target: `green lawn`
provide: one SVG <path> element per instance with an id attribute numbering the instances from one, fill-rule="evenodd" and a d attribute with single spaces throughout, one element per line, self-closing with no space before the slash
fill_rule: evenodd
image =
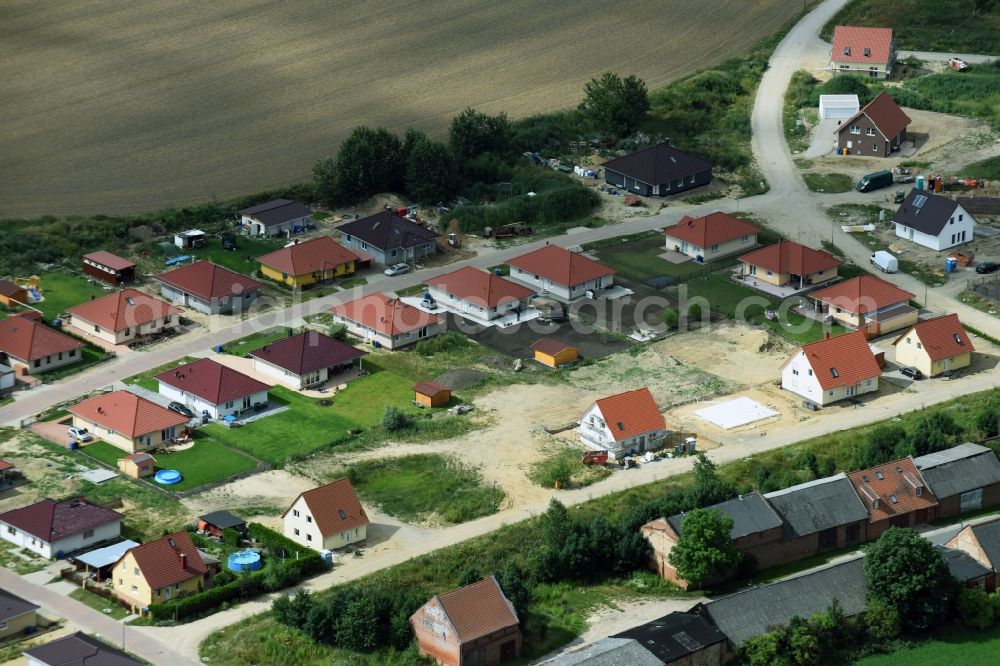
<path id="1" fill-rule="evenodd" d="M 184 364 L 196 361 L 195 357 L 186 356 L 177 360 L 142 373 L 137 374 L 126 378 L 121 381 L 126 384 L 134 384 L 148 389 L 155 392 L 159 391 L 159 385 L 158 381 L 154 379 L 156 375 Z"/>
<path id="2" fill-rule="evenodd" d="M 115 620 L 121 620 L 130 613 L 118 603 L 82 588 L 78 588 L 69 594 L 69 597 L 83 603 L 93 609 Z M 104 613 L 105 609 L 110 609 L 111 613 Z"/>
<path id="3" fill-rule="evenodd" d="M 501 488 L 485 484 L 479 471 L 450 458 L 436 454 L 421 454 L 396 458 L 366 461 L 352 465 L 347 473 L 359 495 L 367 501 L 377 505 L 387 513 L 409 522 L 423 520 L 436 515 L 448 523 L 459 523 L 495 513 L 504 494 Z"/>
<path id="4" fill-rule="evenodd" d="M 42 311 L 47 321 L 55 319 L 72 307 L 87 301 L 92 297 L 98 298 L 108 294 L 110 290 L 104 289 L 105 283 L 95 280 L 92 285 L 87 278 L 71 274 L 67 272 L 59 271 L 40 275 L 39 286 L 42 291 L 43 300 L 34 306 Z"/>
<path id="5" fill-rule="evenodd" d="M 188 449 L 167 454 L 154 454 L 157 460 L 156 469 L 175 469 L 180 471 L 183 477 L 181 482 L 163 488 L 174 491 L 186 491 L 254 468 L 256 464 L 253 460 L 237 452 L 223 446 L 209 438 L 196 436 L 195 445 Z M 116 469 L 118 459 L 126 455 L 124 451 L 105 442 L 99 441 L 84 447 L 83 452 Z"/>
<path id="6" fill-rule="evenodd" d="M 1000 179 L 1000 157 L 992 157 L 969 165 L 960 170 L 961 175 L 965 177 L 971 178 L 995 180 Z"/>
<path id="7" fill-rule="evenodd" d="M 288 240 L 282 239 L 259 239 L 241 236 L 237 236 L 238 249 L 232 251 L 224 250 L 221 246 L 221 242 L 218 238 L 210 237 L 206 247 L 189 250 L 177 250 L 177 255 L 186 254 L 215 263 L 240 273 L 253 276 L 259 267 L 256 258 L 283 247 Z"/>
<path id="8" fill-rule="evenodd" d="M 855 663 L 861 666 L 937 666 L 941 664 L 984 664 L 995 663 L 1000 653 L 1000 627 L 994 626 L 980 631 L 962 628 L 948 627 L 945 631 L 945 638 L 929 641 L 911 648 L 905 648 L 886 654 L 870 656 Z"/>
<path id="9" fill-rule="evenodd" d="M 659 256 L 667 250 L 664 236 L 657 232 L 638 237 L 622 237 L 621 242 L 600 246 L 595 253 L 599 261 L 618 270 L 621 277 L 640 282 L 659 276 L 670 276 L 681 282 L 730 267 L 735 263 L 735 258 L 724 259 L 706 265 L 692 261 L 676 264 L 666 261 Z"/>
<path id="10" fill-rule="evenodd" d="M 296 331 L 287 327 L 275 327 L 259 331 L 225 344 L 224 349 L 225 353 L 238 356 L 242 356 L 249 352 L 256 350 L 267 344 L 283 339 L 296 332 Z"/>
<path id="11" fill-rule="evenodd" d="M 851 176 L 845 174 L 835 173 L 804 173 L 803 179 L 810 190 L 814 192 L 835 193 L 841 193 L 851 191 L 854 187 L 854 181 Z"/>
<path id="12" fill-rule="evenodd" d="M 394 293 L 399 297 L 416 296 L 422 294 L 427 289 L 427 285 L 423 283 L 394 290 Z"/>

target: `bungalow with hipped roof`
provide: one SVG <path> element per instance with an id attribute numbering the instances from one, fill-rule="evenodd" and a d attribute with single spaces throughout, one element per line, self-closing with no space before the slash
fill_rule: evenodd
<path id="1" fill-rule="evenodd" d="M 709 184 L 712 177 L 712 164 L 704 159 L 680 150 L 664 142 L 606 162 L 602 166 L 604 170 L 606 183 L 641 196 L 668 196 Z"/>
<path id="2" fill-rule="evenodd" d="M 740 265 L 739 273 L 743 280 L 754 287 L 759 282 L 780 287 L 787 285 L 796 290 L 824 283 L 837 277 L 838 267 L 842 262 L 826 251 L 813 249 L 792 241 L 786 240 L 754 251 L 739 257 Z"/>
<path id="3" fill-rule="evenodd" d="M 717 211 L 701 217 L 695 218 L 686 215 L 674 226 L 663 229 L 663 233 L 666 238 L 666 249 L 681 253 L 699 262 L 707 263 L 742 252 L 756 245 L 759 228 L 745 221 L 728 214 Z"/>
<path id="4" fill-rule="evenodd" d="M 37 646 L 23 652 L 28 666 L 147 666 L 146 662 L 139 661 L 128 654 L 90 635 L 78 631 L 72 634 Z"/>
<path id="5" fill-rule="evenodd" d="M 69 412 L 73 415 L 73 426 L 89 429 L 95 436 L 128 453 L 138 453 L 163 447 L 173 442 L 188 422 L 187 417 L 128 391 L 119 390 L 89 398 L 69 408 Z"/>
<path id="6" fill-rule="evenodd" d="M 345 343 L 313 330 L 307 330 L 287 338 L 275 341 L 251 352 L 254 371 L 296 390 L 323 384 L 332 377 L 353 367 L 360 367 L 362 357 L 367 353 Z"/>
<path id="7" fill-rule="evenodd" d="M 908 124 L 912 121 L 901 109 L 887 92 L 882 91 L 856 114 L 842 123 L 837 129 L 838 147 L 842 150 L 846 150 L 847 154 L 878 157 L 886 157 L 898 150 L 902 142 L 906 141 Z"/>
<path id="8" fill-rule="evenodd" d="M 144 614 L 152 603 L 164 603 L 184 593 L 191 594 L 211 587 L 213 577 L 211 569 L 187 532 L 181 531 L 129 549 L 114 565 L 112 571 L 112 583 L 115 594 L 136 613 Z"/>
<path id="9" fill-rule="evenodd" d="M 258 296 L 262 286 L 260 282 L 208 261 L 196 261 L 192 263 L 158 275 L 154 279 L 160 283 L 161 295 L 173 302 L 206 314 L 225 314 L 240 313 L 248 309 Z"/>
<path id="10" fill-rule="evenodd" d="M 435 253 L 437 233 L 424 226 L 400 216 L 393 210 L 384 210 L 376 214 L 340 225 L 336 230 L 340 235 L 341 243 L 350 250 L 368 255 L 375 264 L 385 265 L 412 262 Z"/>
<path id="11" fill-rule="evenodd" d="M 72 327 L 114 345 L 130 344 L 153 336 L 171 332 L 179 326 L 180 309 L 162 300 L 132 288 L 127 288 L 68 309 Z"/>
<path id="12" fill-rule="evenodd" d="M 804 345 L 782 366 L 782 387 L 821 407 L 829 405 L 837 401 L 878 391 L 881 368 L 867 340 L 865 332 L 859 330 Z"/>
<path id="13" fill-rule="evenodd" d="M 269 385 L 211 359 L 204 358 L 161 373 L 155 376 L 159 384 L 159 393 L 173 401 L 180 402 L 193 410 L 195 414 L 206 413 L 213 419 L 221 419 L 244 412 L 259 405 L 267 405 Z"/>
<path id="14" fill-rule="evenodd" d="M 991 449 L 974 443 L 965 443 L 954 447 L 914 458 L 914 462 L 925 482 L 939 502 L 938 516 L 943 518 L 1000 505 L 1000 462 Z"/>
<path id="15" fill-rule="evenodd" d="M 362 542 L 366 539 L 369 519 L 349 479 L 345 477 L 301 493 L 282 516 L 285 536 L 300 544 L 318 551 L 338 549 Z"/>
<path id="16" fill-rule="evenodd" d="M 0 641 L 5 641 L 16 636 L 29 633 L 37 624 L 37 612 L 40 607 L 0 587 Z"/>
<path id="17" fill-rule="evenodd" d="M 446 330 L 446 323 L 443 318 L 410 305 L 398 298 L 381 293 L 375 293 L 334 306 L 330 311 L 334 316 L 335 322 L 345 325 L 350 333 L 371 344 L 389 349 L 398 349 L 442 333 Z"/>
<path id="18" fill-rule="evenodd" d="M 457 314 L 488 322 L 519 312 L 527 306 L 528 298 L 535 294 L 535 291 L 498 275 L 471 267 L 466 267 L 427 280 L 428 289 L 432 298 L 442 306 Z"/>
<path id="19" fill-rule="evenodd" d="M 666 422 L 649 389 L 645 387 L 599 399 L 586 410 L 581 418 L 577 429 L 582 442 L 589 450 L 608 451 L 610 457 L 614 459 L 651 450 L 658 448 L 666 433 Z"/>
<path id="20" fill-rule="evenodd" d="M 0 362 L 14 370 L 16 374 L 27 374 L 54 369 L 82 360 L 83 342 L 51 328 L 34 318 L 18 315 L 11 315 L 0 321 Z"/>
<path id="21" fill-rule="evenodd" d="M 124 516 L 114 511 L 88 502 L 82 496 L 61 501 L 46 498 L 27 506 L 0 513 L 0 537 L 19 547 L 27 549 L 46 558 L 60 558 L 69 553 L 118 537 Z"/>
<path id="22" fill-rule="evenodd" d="M 237 211 L 241 227 L 249 236 L 276 236 L 289 233 L 297 226 L 304 229 L 311 223 L 311 213 L 308 207 L 300 203 L 285 199 L 276 199 Z"/>
<path id="23" fill-rule="evenodd" d="M 905 328 L 917 322 L 918 310 L 908 303 L 914 295 L 880 278 L 866 274 L 813 292 L 808 296 L 816 301 L 816 309 L 838 323 L 853 329 L 863 329 L 869 338 Z"/>
<path id="24" fill-rule="evenodd" d="M 349 276 L 354 273 L 360 258 L 356 253 L 344 247 L 328 236 L 320 236 L 309 240 L 301 241 L 297 239 L 285 247 L 257 258 L 262 276 L 274 281 L 294 287 L 307 287 L 339 277 Z"/>
<path id="25" fill-rule="evenodd" d="M 931 377 L 968 367 L 975 349 L 957 314 L 952 313 L 915 323 L 892 343 L 896 350 L 896 362 L 901 365 L 918 368 L 925 376 Z"/>
<path id="26" fill-rule="evenodd" d="M 509 278 L 540 292 L 550 294 L 562 300 L 573 300 L 612 286 L 616 270 L 575 252 L 555 245 L 546 245 L 539 249 L 511 259 L 507 262 L 510 268 Z"/>

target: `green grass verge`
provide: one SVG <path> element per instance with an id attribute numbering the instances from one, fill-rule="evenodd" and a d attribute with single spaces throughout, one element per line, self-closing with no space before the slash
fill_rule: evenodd
<path id="1" fill-rule="evenodd" d="M 116 602 L 89 591 L 82 588 L 78 588 L 69 594 L 69 597 L 84 604 L 106 616 L 116 620 L 120 620 L 127 616 L 129 612 Z M 105 612 L 106 609 L 110 609 L 110 612 Z"/>
<path id="2" fill-rule="evenodd" d="M 247 354 L 275 341 L 280 340 L 295 334 L 297 330 L 287 327 L 274 327 L 253 333 L 225 344 L 224 349 L 224 353 L 240 356 Z"/>
<path id="3" fill-rule="evenodd" d="M 394 293 L 399 297 L 404 297 L 421 295 L 427 288 L 427 284 L 422 283 L 394 290 Z"/>
<path id="4" fill-rule="evenodd" d="M 981 179 L 996 180 L 1000 179 L 1000 156 L 988 158 L 978 162 L 973 163 L 961 169 L 960 172 L 963 177 Z"/>
<path id="5" fill-rule="evenodd" d="M 288 240 L 284 239 L 260 239 L 238 236 L 237 240 L 238 248 L 231 251 L 222 249 L 220 239 L 210 237 L 206 247 L 189 250 L 177 250 L 177 254 L 187 254 L 216 264 L 242 274 L 253 276 L 258 269 L 259 265 L 256 261 L 257 257 L 282 248 Z"/>
<path id="6" fill-rule="evenodd" d="M 805 173 L 802 176 L 809 190 L 814 192 L 833 193 L 841 193 L 851 191 L 854 187 L 854 181 L 852 177 L 848 175 L 839 173 Z"/>
<path id="7" fill-rule="evenodd" d="M 194 357 L 186 356 L 171 362 L 157 367 L 145 372 L 130 376 L 122 380 L 124 384 L 134 384 L 155 392 L 159 391 L 159 383 L 154 377 L 161 373 L 172 369 L 178 366 L 193 362 L 199 359 Z"/>
<path id="8" fill-rule="evenodd" d="M 361 497 L 378 506 L 385 512 L 408 522 L 417 522 L 436 516 L 447 523 L 459 523 L 495 513 L 504 496 L 503 490 L 497 486 L 485 484 L 479 471 L 452 458 L 436 454 L 420 454 L 401 457 L 363 461 L 348 467 L 348 476 Z"/>
<path id="9" fill-rule="evenodd" d="M 983 664 L 994 663 L 1000 653 L 1000 626 L 995 626 L 982 630 L 976 630 L 958 627 L 949 627 L 942 638 L 933 640 L 911 647 L 905 647 L 890 653 L 870 656 L 855 662 L 858 666 L 938 666 L 942 664 Z"/>
<path id="10" fill-rule="evenodd" d="M 929 286 L 939 286 L 948 281 L 950 275 L 941 269 L 935 269 L 924 263 L 902 258 L 898 258 L 899 271 L 909 274 L 921 282 Z"/>
<path id="11" fill-rule="evenodd" d="M 654 277 L 669 276 L 680 282 L 719 271 L 734 265 L 736 260 L 732 257 L 706 264 L 689 261 L 679 264 L 669 262 L 659 256 L 666 251 L 665 237 L 659 231 L 639 237 L 622 237 L 619 243 L 605 245 L 594 251 L 599 261 L 617 270 L 622 278 L 640 282 Z"/>
<path id="12" fill-rule="evenodd" d="M 958 300 L 963 303 L 993 316 L 1000 316 L 1000 307 L 995 303 L 972 292 L 964 291 L 957 296 Z"/>
<path id="13" fill-rule="evenodd" d="M 613 469 L 599 465 L 585 465 L 581 461 L 584 452 L 580 449 L 566 447 L 559 445 L 552 445 L 546 452 L 546 457 L 532 465 L 528 473 L 528 478 L 538 485 L 547 488 L 553 488 L 558 482 L 559 488 L 566 489 L 585 487 L 597 482 L 611 475 Z"/>

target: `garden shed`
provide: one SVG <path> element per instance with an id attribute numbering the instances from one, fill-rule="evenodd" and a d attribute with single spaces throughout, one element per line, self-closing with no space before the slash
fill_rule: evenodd
<path id="1" fill-rule="evenodd" d="M 414 396 L 414 402 L 422 406 L 429 407 L 437 407 L 445 405 L 451 400 L 451 390 L 444 386 L 428 381 L 421 381 L 413 386 Z"/>

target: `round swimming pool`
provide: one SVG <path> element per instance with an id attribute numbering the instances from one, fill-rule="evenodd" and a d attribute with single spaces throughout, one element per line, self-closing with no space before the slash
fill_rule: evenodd
<path id="1" fill-rule="evenodd" d="M 228 569 L 235 571 L 254 571 L 260 569 L 262 565 L 261 557 L 259 553 L 249 549 L 243 551 L 233 552 L 228 558 Z"/>
<path id="2" fill-rule="evenodd" d="M 179 471 L 166 469 L 157 471 L 154 478 L 156 482 L 165 485 L 170 485 L 178 483 L 182 480 L 182 476 Z"/>

